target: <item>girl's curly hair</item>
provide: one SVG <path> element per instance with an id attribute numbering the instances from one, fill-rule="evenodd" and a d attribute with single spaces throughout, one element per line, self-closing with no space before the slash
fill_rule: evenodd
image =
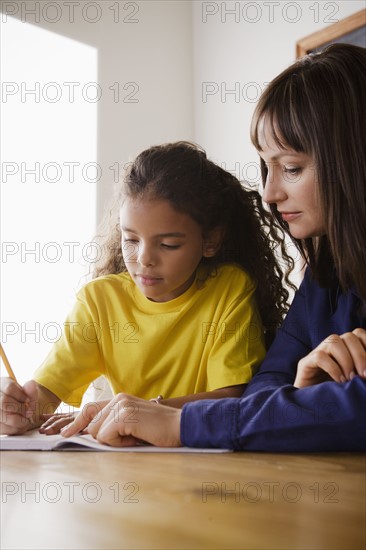
<path id="1" fill-rule="evenodd" d="M 256 285 L 255 295 L 266 335 L 266 346 L 270 344 L 288 309 L 289 292 L 283 282 L 294 289 L 288 277 L 293 268 L 294 262 L 286 253 L 284 232 L 274 223 L 272 215 L 264 209 L 260 195 L 257 191 L 245 189 L 238 179 L 208 159 L 205 152 L 193 143 L 182 141 L 153 147 L 141 152 L 126 171 L 122 186 L 119 190 L 106 217 L 100 234 L 96 239 L 101 247 L 101 253 L 92 273 L 93 277 L 127 271 L 123 258 L 121 243 L 121 231 L 119 221 L 119 210 L 125 197 L 138 198 L 146 196 L 169 201 L 173 208 L 190 216 L 201 228 L 204 237 L 217 228 L 222 228 L 224 235 L 220 249 L 214 257 L 202 258 L 204 280 L 214 275 L 221 264 L 234 263 L 242 267 L 252 278 Z M 284 273 L 278 257 L 278 251 L 282 256 L 286 272 Z"/>

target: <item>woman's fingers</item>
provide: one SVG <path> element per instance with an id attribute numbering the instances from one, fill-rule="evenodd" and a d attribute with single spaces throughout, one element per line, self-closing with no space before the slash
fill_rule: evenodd
<path id="1" fill-rule="evenodd" d="M 331 369 L 331 372 L 327 371 L 332 377 L 334 379 L 339 382 L 344 382 L 351 378 L 351 373 L 354 372 L 354 363 L 351 351 L 347 344 L 348 343 L 352 349 L 354 342 L 345 334 L 341 336 L 334 334 L 330 336 L 319 345 L 316 349 L 323 360 L 323 354 L 327 354 L 333 361 L 327 363 Z M 318 366 L 323 369 L 322 364 L 319 360 Z M 353 340 L 357 340 L 356 335 Z"/>
<path id="2" fill-rule="evenodd" d="M 106 402 L 93 402 L 85 405 L 72 422 L 64 426 L 61 430 L 61 434 L 65 437 L 69 437 L 81 432 L 88 426 L 101 411 Z"/>
<path id="3" fill-rule="evenodd" d="M 366 330 L 359 328 L 351 332 L 340 335 L 332 334 L 323 341 L 311 352 L 305 357 L 299 361 L 295 382 L 294 383 L 295 387 L 302 387 L 319 383 L 323 381 L 328 377 L 338 382 L 345 382 L 352 379 L 356 375 L 366 378 Z"/>
<path id="4" fill-rule="evenodd" d="M 88 432 L 96 439 L 102 443 L 114 446 L 130 446 L 145 442 L 158 446 L 171 447 L 180 446 L 180 424 L 181 410 L 161 405 L 125 394 L 118 394 L 100 413 L 88 427 Z"/>
<path id="5" fill-rule="evenodd" d="M 350 333 L 346 333 L 342 335 L 342 339 L 343 339 L 348 349 L 353 361 L 354 372 L 360 376 L 366 378 L 366 330 L 358 328 Z"/>

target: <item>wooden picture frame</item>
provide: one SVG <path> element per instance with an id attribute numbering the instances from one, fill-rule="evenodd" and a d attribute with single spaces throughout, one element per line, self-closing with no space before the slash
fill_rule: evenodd
<path id="1" fill-rule="evenodd" d="M 366 40 L 366 8 L 356 13 L 325 28 L 299 40 L 296 44 L 296 57 L 299 58 L 309 53 L 315 52 L 332 43 L 337 42 L 343 42 L 365 46 Z"/>

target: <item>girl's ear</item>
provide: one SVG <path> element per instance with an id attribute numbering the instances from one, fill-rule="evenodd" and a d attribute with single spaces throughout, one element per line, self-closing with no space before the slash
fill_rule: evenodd
<path id="1" fill-rule="evenodd" d="M 219 250 L 222 244 L 224 236 L 225 231 L 223 227 L 217 227 L 210 232 L 208 236 L 204 239 L 203 248 L 203 256 L 208 258 L 209 257 L 214 257 Z"/>

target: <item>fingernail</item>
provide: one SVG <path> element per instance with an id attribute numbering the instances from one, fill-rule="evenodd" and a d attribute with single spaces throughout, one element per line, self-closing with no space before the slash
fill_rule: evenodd
<path id="1" fill-rule="evenodd" d="M 342 383 L 346 382 L 346 378 L 342 375 L 340 377 L 340 382 Z"/>
<path id="2" fill-rule="evenodd" d="M 363 375 L 366 379 L 366 370 L 364 370 Z"/>
<path id="3" fill-rule="evenodd" d="M 352 371 L 349 376 L 349 380 L 352 380 L 354 378 L 355 374 L 353 371 Z"/>
<path id="4" fill-rule="evenodd" d="M 61 435 L 67 435 L 69 428 L 69 426 L 64 426 L 60 431 Z"/>

